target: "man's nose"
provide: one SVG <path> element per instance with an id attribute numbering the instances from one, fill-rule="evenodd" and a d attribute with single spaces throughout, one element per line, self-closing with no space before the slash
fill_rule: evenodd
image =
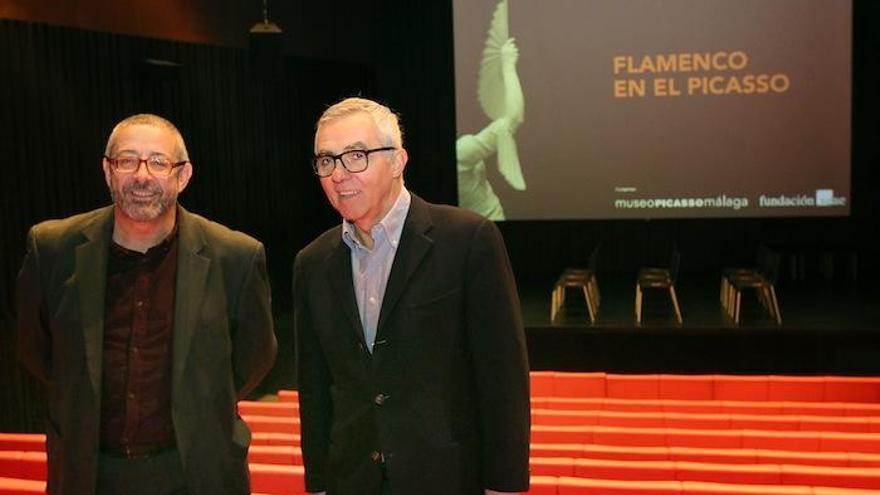
<path id="1" fill-rule="evenodd" d="M 334 182 L 340 182 L 348 178 L 350 174 L 342 162 L 341 158 L 337 158 L 335 161 L 335 166 L 331 177 Z"/>
<path id="2" fill-rule="evenodd" d="M 133 177 L 140 182 L 147 181 L 151 179 L 151 175 L 148 168 L 147 162 L 142 160 L 138 165 L 138 168 L 133 172 Z"/>

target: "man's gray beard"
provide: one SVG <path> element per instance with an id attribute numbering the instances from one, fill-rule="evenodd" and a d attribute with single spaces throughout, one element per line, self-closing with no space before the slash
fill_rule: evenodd
<path id="1" fill-rule="evenodd" d="M 151 186 L 137 188 L 131 182 L 128 186 L 124 187 L 122 193 L 116 188 L 111 188 L 111 196 L 115 205 L 121 209 L 130 219 L 137 221 L 149 221 L 154 220 L 165 214 L 176 202 L 176 195 L 161 191 L 161 188 Z M 159 195 L 148 204 L 134 202 L 125 193 L 133 189 L 146 189 L 156 193 L 158 189 Z"/>

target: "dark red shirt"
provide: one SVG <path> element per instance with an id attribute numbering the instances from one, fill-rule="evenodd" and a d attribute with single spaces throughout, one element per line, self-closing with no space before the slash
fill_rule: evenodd
<path id="1" fill-rule="evenodd" d="M 150 453 L 174 444 L 174 431 L 171 413 L 172 340 L 178 243 L 176 228 L 166 240 L 144 253 L 128 250 L 112 241 L 109 253 L 105 302 L 105 321 L 103 350 L 101 418 L 101 446 L 104 451 L 134 455 Z"/>

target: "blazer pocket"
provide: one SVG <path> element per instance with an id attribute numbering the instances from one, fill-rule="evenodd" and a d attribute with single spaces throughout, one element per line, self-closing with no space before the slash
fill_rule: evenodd
<path id="1" fill-rule="evenodd" d="M 403 304 L 407 309 L 414 310 L 427 310 L 435 308 L 442 308 L 447 306 L 460 298 L 461 289 L 456 287 L 438 294 L 434 293 L 416 295 L 409 299 Z"/>

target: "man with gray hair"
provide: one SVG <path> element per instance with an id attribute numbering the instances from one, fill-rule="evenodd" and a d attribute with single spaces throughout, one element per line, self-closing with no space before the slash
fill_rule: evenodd
<path id="1" fill-rule="evenodd" d="M 307 491 L 339 495 L 477 495 L 500 492 L 523 492 L 528 489 L 529 411 L 528 364 L 517 291 L 503 240 L 495 225 L 483 217 L 459 208 L 430 204 L 405 189 L 403 175 L 408 159 L 396 115 L 383 105 L 361 98 L 348 98 L 327 109 L 317 123 L 313 168 L 329 201 L 342 217 L 342 224 L 323 234 L 297 254 L 294 266 L 294 298 L 302 445 Z"/>
<path id="2" fill-rule="evenodd" d="M 48 387 L 47 423 L 48 491 L 53 494 L 118 494 L 133 495 L 214 494 L 244 495 L 251 493 L 246 458 L 250 437 L 248 426 L 236 415 L 236 403 L 256 386 L 274 363 L 276 348 L 263 246 L 257 240 L 189 212 L 177 204 L 177 195 L 185 189 L 194 172 L 182 136 L 172 123 L 157 115 L 141 114 L 126 118 L 112 130 L 101 165 L 114 204 L 90 212 L 37 224 L 28 233 L 27 252 L 17 282 L 18 350 L 23 364 Z"/>

